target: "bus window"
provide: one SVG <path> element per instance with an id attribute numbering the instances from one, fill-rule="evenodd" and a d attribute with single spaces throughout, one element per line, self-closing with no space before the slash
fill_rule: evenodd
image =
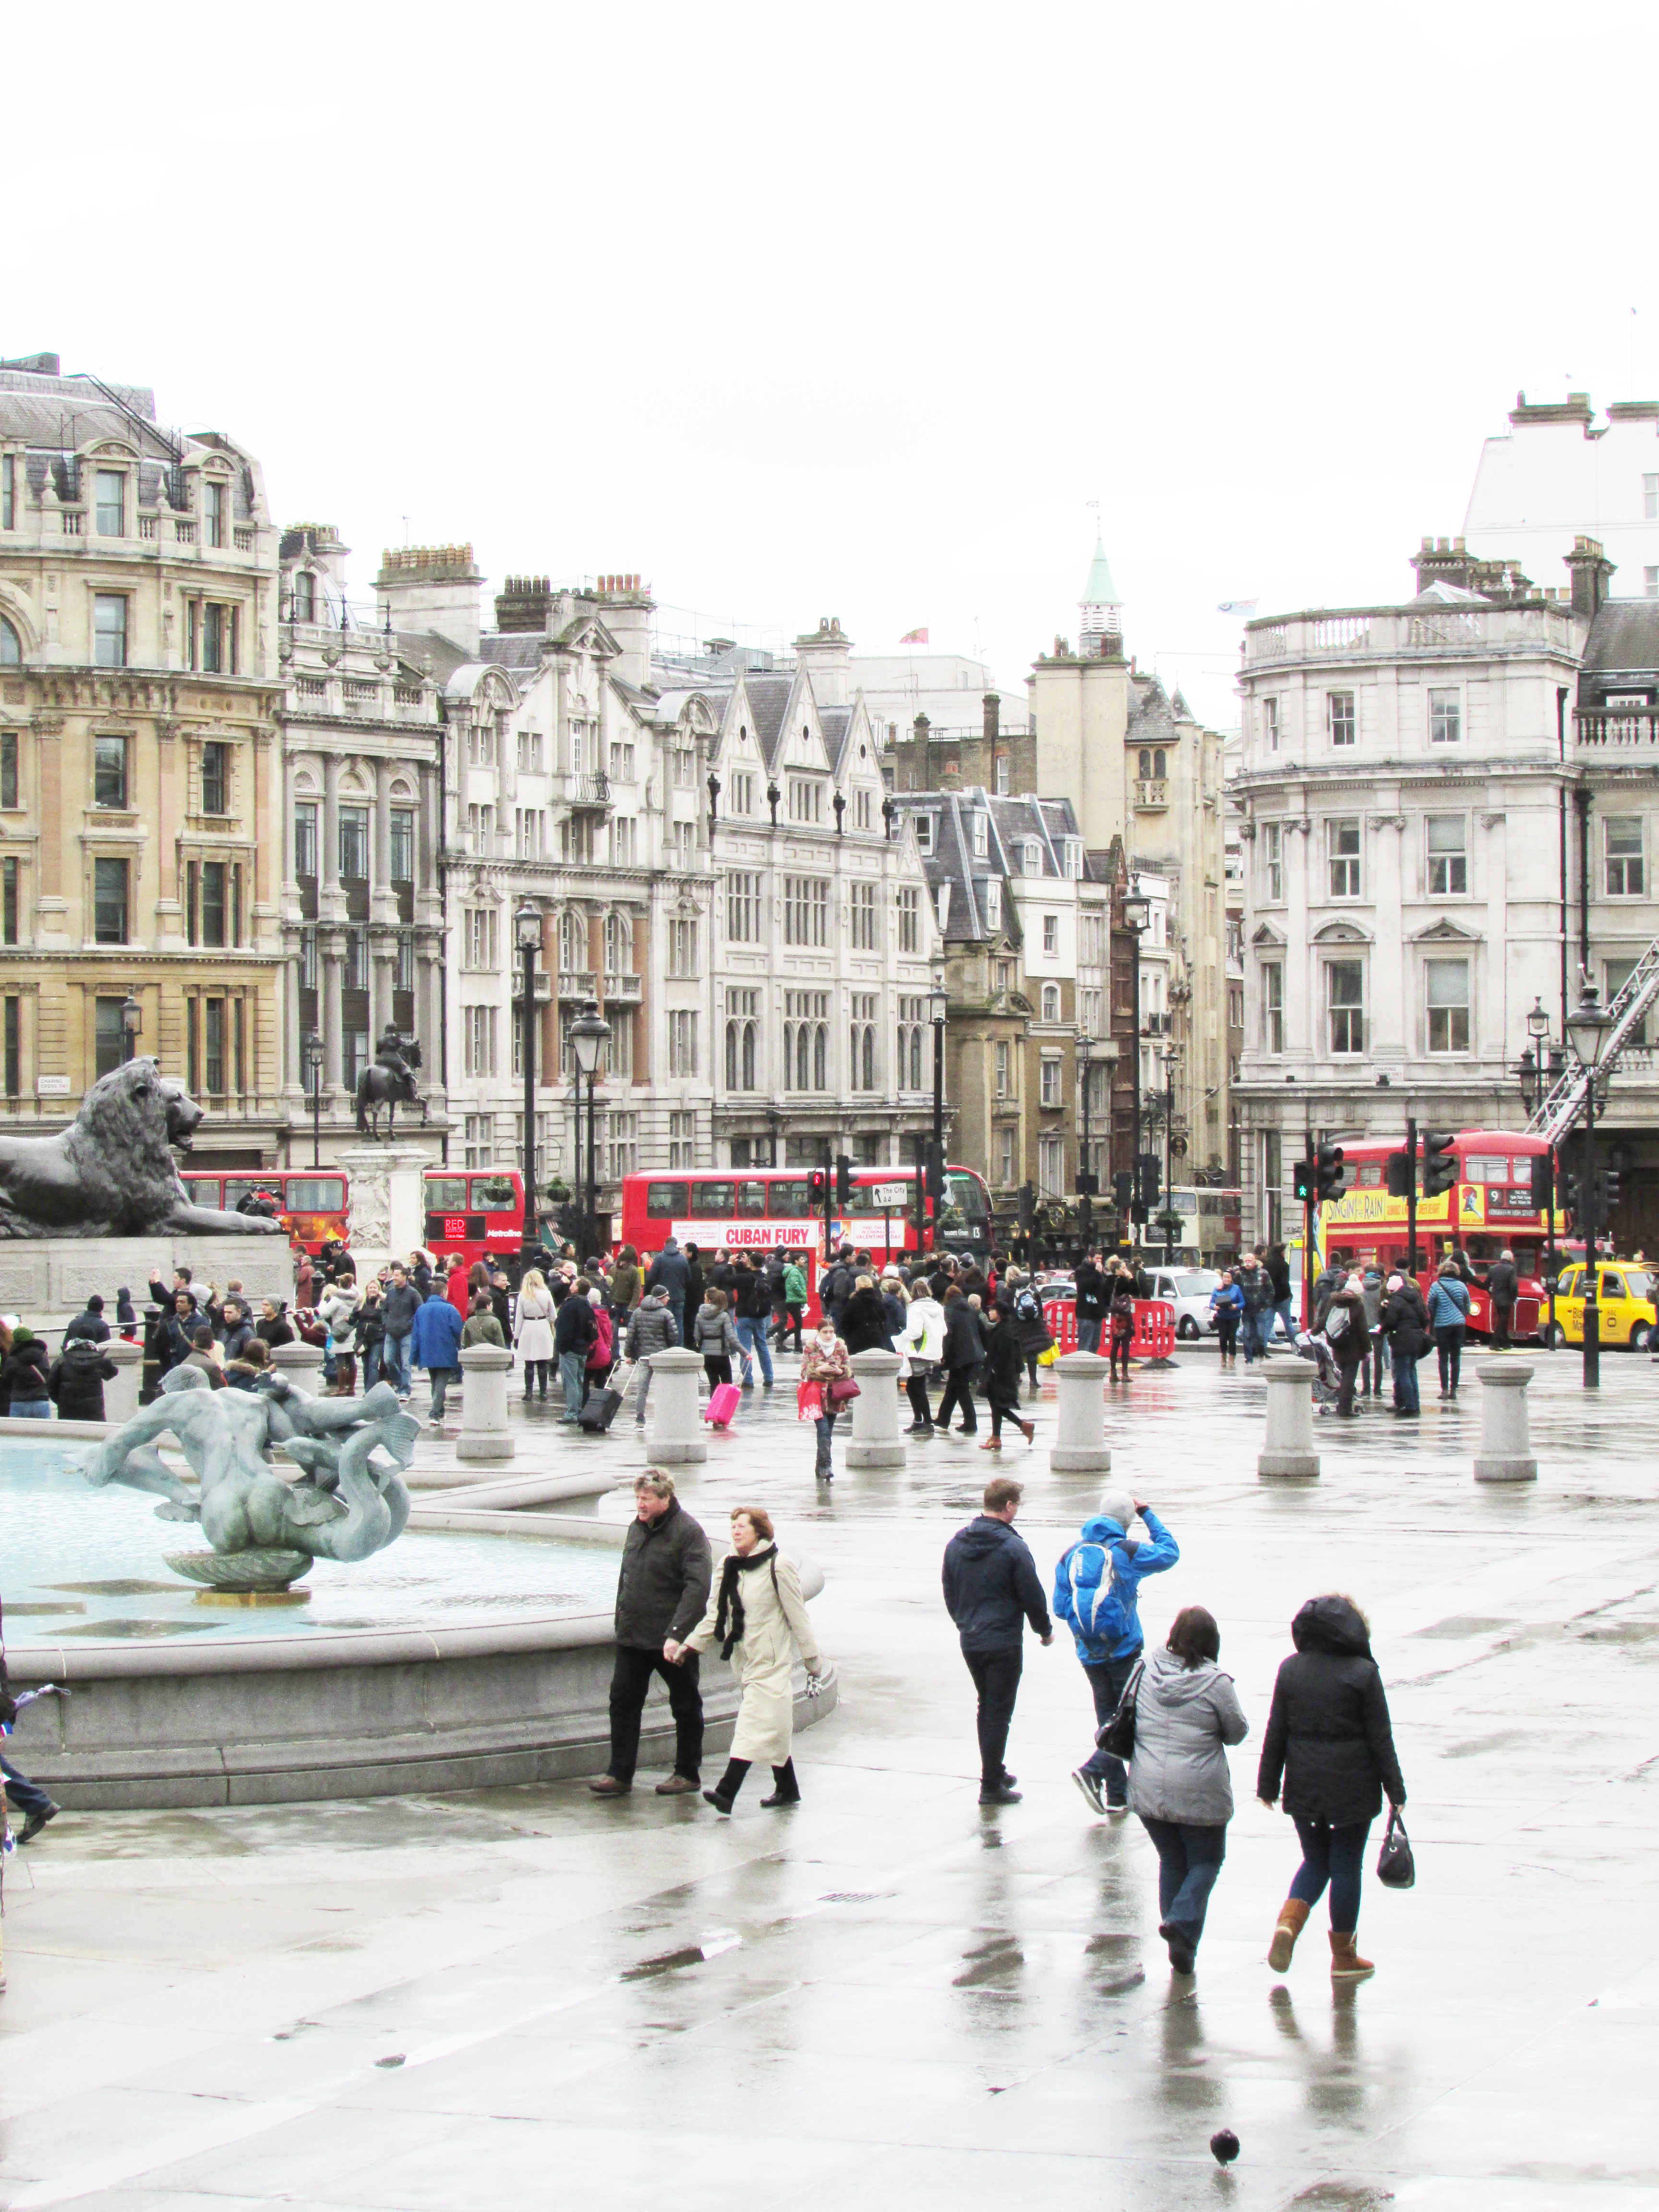
<path id="1" fill-rule="evenodd" d="M 732 1216 L 735 1210 L 735 1185 L 729 1182 L 703 1182 L 696 1186 L 691 1212 L 696 1218 L 720 1218 Z"/>
<path id="2" fill-rule="evenodd" d="M 222 1199 L 219 1178 L 216 1176 L 185 1175 L 181 1178 L 192 1204 L 217 1210 L 222 1206 L 234 1207 L 234 1199 Z M 250 1190 L 256 1187 L 252 1182 L 233 1185 L 238 1195 L 244 1190 Z"/>
<path id="3" fill-rule="evenodd" d="M 1382 1163 L 1369 1162 L 1360 1164 L 1358 1167 L 1355 1177 L 1356 1188 L 1378 1188 L 1382 1184 L 1384 1170 Z"/>
<path id="4" fill-rule="evenodd" d="M 646 1212 L 648 1218 L 653 1219 L 670 1219 L 689 1214 L 689 1186 L 684 1182 L 653 1182 L 647 1183 L 646 1195 Z"/>
<path id="5" fill-rule="evenodd" d="M 344 1188 L 341 1178 L 325 1176 L 289 1176 L 283 1195 L 288 1212 L 305 1213 L 337 1212 L 343 1208 Z"/>
<path id="6" fill-rule="evenodd" d="M 1507 1156 L 1470 1155 L 1462 1164 L 1462 1179 L 1472 1183 L 1503 1186 L 1510 1181 L 1510 1163 Z"/>
<path id="7" fill-rule="evenodd" d="M 766 1185 L 762 1182 L 746 1181 L 738 1184 L 736 1212 L 742 1217 L 764 1217 L 766 1211 Z"/>
<path id="8" fill-rule="evenodd" d="M 805 1179 L 773 1182 L 770 1185 L 769 1212 L 774 1218 L 795 1218 L 805 1216 L 809 1210 L 808 1184 Z"/>
<path id="9" fill-rule="evenodd" d="M 946 1170 L 946 1206 L 957 1210 L 968 1220 L 980 1222 L 988 1218 L 988 1207 L 983 1188 L 977 1177 L 970 1174 Z"/>
<path id="10" fill-rule="evenodd" d="M 466 1182 L 464 1176 L 429 1176 L 426 1182 L 426 1202 L 428 1210 L 437 1212 L 460 1213 L 465 1212 L 466 1205 Z"/>
<path id="11" fill-rule="evenodd" d="M 1199 1203 L 1196 1192 L 1189 1189 L 1177 1188 L 1169 1194 L 1172 1210 L 1184 1216 L 1196 1217 L 1199 1212 Z"/>
<path id="12" fill-rule="evenodd" d="M 1520 1187 L 1529 1188 L 1531 1185 L 1534 1161 L 1537 1155 L 1514 1157 L 1510 1162 L 1510 1177 L 1513 1183 Z"/>
<path id="13" fill-rule="evenodd" d="M 514 1185 L 508 1176 L 495 1175 L 471 1178 L 471 1210 L 495 1212 L 515 1209 L 519 1202 Z"/>

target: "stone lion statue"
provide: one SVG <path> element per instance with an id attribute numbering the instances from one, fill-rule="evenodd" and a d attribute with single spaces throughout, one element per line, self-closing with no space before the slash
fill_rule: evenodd
<path id="1" fill-rule="evenodd" d="M 137 1057 L 101 1079 L 86 1093 L 76 1121 L 67 1130 L 46 1138 L 0 1135 L 0 1238 L 78 1237 L 137 1237 L 167 1233 L 284 1234 L 280 1223 L 196 1206 L 190 1202 L 175 1164 L 174 1152 L 186 1152 L 204 1113 L 176 1078 L 163 1075 L 155 1059 Z"/>

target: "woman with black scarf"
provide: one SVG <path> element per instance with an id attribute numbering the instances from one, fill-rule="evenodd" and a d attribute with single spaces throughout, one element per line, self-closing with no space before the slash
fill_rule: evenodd
<path id="1" fill-rule="evenodd" d="M 719 1812 L 728 1816 L 750 1765 L 758 1759 L 772 1765 L 775 1793 L 761 1802 L 768 1808 L 799 1803 L 800 1794 L 793 1764 L 792 1639 L 811 1678 L 823 1671 L 794 1562 L 778 1550 L 769 1515 L 759 1508 L 738 1508 L 731 1516 L 732 1550 L 722 1565 L 702 1620 L 683 1644 L 666 1645 L 664 1655 L 673 1663 L 719 1641 L 722 1656 L 733 1662 L 742 1692 L 730 1759 L 718 1785 L 702 1795 Z"/>

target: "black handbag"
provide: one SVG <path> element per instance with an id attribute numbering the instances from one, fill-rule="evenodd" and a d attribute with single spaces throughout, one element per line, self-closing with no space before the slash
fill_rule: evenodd
<path id="1" fill-rule="evenodd" d="M 1376 1869 L 1377 1880 L 1385 1886 L 1397 1889 L 1407 1889 L 1415 1885 L 1414 1859 L 1403 1820 L 1397 1808 L 1391 1807 L 1388 1826 L 1380 1851 Z"/>
<path id="2" fill-rule="evenodd" d="M 1096 1732 L 1097 1748 L 1122 1760 L 1131 1759 L 1134 1750 L 1137 1698 L 1144 1662 L 1138 1662 L 1111 1717 Z"/>

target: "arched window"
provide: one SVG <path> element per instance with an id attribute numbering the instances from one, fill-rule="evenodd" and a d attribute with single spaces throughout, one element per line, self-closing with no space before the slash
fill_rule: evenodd
<path id="1" fill-rule="evenodd" d="M 827 1060 L 828 1031 L 827 1024 L 817 1024 L 814 1033 L 813 1088 L 821 1091 L 827 1089 Z"/>
<path id="2" fill-rule="evenodd" d="M 632 926 L 630 918 L 626 914 L 612 913 L 606 916 L 605 927 L 605 973 L 607 976 L 618 976 L 631 974 L 633 966 Z"/>
<path id="3" fill-rule="evenodd" d="M 1060 992 L 1058 984 L 1048 983 L 1042 986 L 1042 1018 L 1046 1023 L 1057 1023 L 1060 1018 Z"/>
<path id="4" fill-rule="evenodd" d="M 738 1034 L 739 1024 L 733 1021 L 728 1021 L 726 1030 L 725 1063 L 725 1080 L 728 1093 L 738 1089 L 738 1072 L 739 1059 Z"/>
<path id="5" fill-rule="evenodd" d="M 744 1024 L 742 1044 L 742 1088 L 747 1091 L 756 1089 L 757 1025 L 750 1020 Z"/>
<path id="6" fill-rule="evenodd" d="M 811 1029 L 809 1024 L 802 1024 L 797 1030 L 797 1051 L 796 1090 L 805 1091 L 810 1086 Z"/>
<path id="7" fill-rule="evenodd" d="M 866 1024 L 862 1042 L 862 1088 L 868 1092 L 875 1089 L 874 1058 L 874 1029 L 872 1024 Z"/>
<path id="8" fill-rule="evenodd" d="M 568 909 L 561 915 L 558 931 L 559 969 L 561 974 L 581 973 L 585 969 L 586 949 L 586 930 L 585 918 Z"/>
<path id="9" fill-rule="evenodd" d="M 9 621 L 0 617 L 0 665 L 16 666 L 21 665 L 22 658 L 21 642 L 17 631 Z"/>
<path id="10" fill-rule="evenodd" d="M 1139 775 L 1143 780 L 1149 779 L 1152 774 L 1152 756 L 1149 749 L 1141 749 L 1139 755 Z"/>
<path id="11" fill-rule="evenodd" d="M 1166 756 L 1164 750 L 1158 749 L 1153 754 L 1153 775 L 1156 780 L 1164 780 L 1166 775 Z"/>
<path id="12" fill-rule="evenodd" d="M 910 1068 L 909 1088 L 919 1091 L 922 1087 L 922 1056 L 921 1050 L 922 1031 L 920 1024 L 912 1026 L 910 1036 Z"/>

